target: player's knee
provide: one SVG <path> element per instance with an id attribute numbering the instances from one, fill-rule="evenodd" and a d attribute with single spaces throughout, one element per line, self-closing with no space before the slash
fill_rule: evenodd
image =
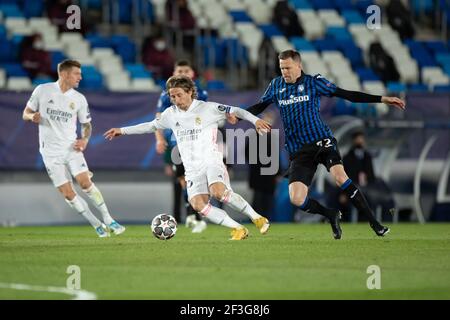
<path id="1" fill-rule="evenodd" d="M 190 203 L 192 207 L 195 211 L 200 213 L 204 208 L 207 204 L 203 201 L 199 200 L 191 200 Z"/>
<path id="2" fill-rule="evenodd" d="M 217 200 L 220 201 L 222 201 L 224 197 L 225 190 L 211 190 L 211 196 Z"/>
<path id="3" fill-rule="evenodd" d="M 62 192 L 65 199 L 71 201 L 76 197 L 76 193 L 72 190 L 65 190 Z"/>
<path id="4" fill-rule="evenodd" d="M 291 189 L 290 191 L 289 189 L 289 194 L 291 203 L 296 206 L 301 206 L 304 202 L 306 200 L 307 194 L 307 189 L 305 193 L 302 189 L 298 190 L 295 190 Z"/>
<path id="5" fill-rule="evenodd" d="M 219 201 L 223 201 L 223 200 L 225 197 L 227 192 L 226 188 L 223 187 L 219 185 L 220 186 L 211 186 L 210 191 L 210 195 Z"/>
<path id="6" fill-rule="evenodd" d="M 80 187 L 84 190 L 89 190 L 91 188 L 92 184 L 92 182 L 88 180 L 83 180 L 79 181 L 79 183 Z"/>
<path id="7" fill-rule="evenodd" d="M 298 194 L 293 194 L 295 195 L 290 195 L 290 200 L 292 204 L 296 206 L 300 206 L 304 203 L 306 199 L 306 195 Z"/>

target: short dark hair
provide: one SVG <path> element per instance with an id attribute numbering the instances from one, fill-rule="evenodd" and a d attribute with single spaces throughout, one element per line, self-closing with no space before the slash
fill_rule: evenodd
<path id="1" fill-rule="evenodd" d="M 186 67 L 184 66 L 188 67 L 193 68 L 191 63 L 187 60 L 181 59 L 183 60 L 180 60 L 176 61 L 175 66 L 176 67 Z"/>
<path id="2" fill-rule="evenodd" d="M 58 72 L 59 73 L 63 71 L 71 69 L 73 67 L 81 68 L 81 63 L 75 60 L 66 59 L 59 63 L 57 68 Z"/>
<path id="3" fill-rule="evenodd" d="M 173 88 L 180 88 L 184 90 L 186 92 L 192 91 L 192 98 L 195 99 L 197 98 L 197 93 L 196 86 L 192 79 L 186 76 L 173 76 L 168 79 L 166 83 L 166 89 L 169 94 L 169 90 Z"/>
<path id="4" fill-rule="evenodd" d="M 278 58 L 281 60 L 285 60 L 290 58 L 295 61 L 300 63 L 301 61 L 301 56 L 299 52 L 294 50 L 285 50 L 278 55 Z"/>
<path id="5" fill-rule="evenodd" d="M 360 130 L 356 130 L 358 131 L 353 132 L 351 136 L 352 137 L 352 141 L 353 140 L 361 136 L 363 136 L 364 138 L 365 134 L 364 131 Z"/>

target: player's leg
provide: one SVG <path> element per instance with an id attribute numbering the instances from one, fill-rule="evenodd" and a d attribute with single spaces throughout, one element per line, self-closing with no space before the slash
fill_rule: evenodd
<path id="1" fill-rule="evenodd" d="M 43 157 L 43 160 L 50 178 L 53 184 L 63 196 L 67 204 L 86 219 L 94 228 L 99 236 L 102 237 L 108 236 L 108 234 L 100 221 L 95 217 L 82 197 L 77 194 L 73 188 L 72 179 L 63 159 L 59 157 Z"/>
<path id="2" fill-rule="evenodd" d="M 231 240 L 242 240 L 248 237 L 248 230 L 240 224 L 234 220 L 223 210 L 219 208 L 212 206 L 209 202 L 209 194 L 199 194 L 201 195 L 196 195 L 191 198 L 190 202 L 193 208 L 210 221 L 216 224 L 224 226 L 232 229 L 231 236 Z"/>
<path id="3" fill-rule="evenodd" d="M 390 231 L 389 228 L 382 225 L 377 221 L 373 214 L 373 212 L 367 202 L 363 194 L 356 185 L 347 175 L 344 169 L 343 165 L 339 164 L 331 167 L 330 172 L 335 180 L 336 184 L 344 191 L 349 198 L 353 205 L 357 208 L 359 212 L 363 212 L 368 219 L 371 227 L 375 232 L 379 236 L 383 236 Z"/>
<path id="4" fill-rule="evenodd" d="M 97 210 L 101 213 L 103 221 L 116 235 L 123 233 L 125 231 L 125 227 L 124 227 L 118 223 L 112 218 L 106 205 L 102 194 L 95 184 L 91 180 L 88 167 L 83 155 L 80 151 L 72 154 L 68 161 L 68 164 L 72 175 L 73 175 L 85 194 L 87 195 L 91 202 Z"/>
<path id="5" fill-rule="evenodd" d="M 240 240 L 245 239 L 248 235 L 248 230 L 229 216 L 224 210 L 213 206 L 209 203 L 209 193 L 206 175 L 206 173 L 204 172 L 195 176 L 186 175 L 186 183 L 189 201 L 193 208 L 209 221 L 232 229 L 231 236 L 232 234 L 232 240 Z"/>
<path id="6" fill-rule="evenodd" d="M 340 211 L 334 209 L 328 208 L 322 205 L 316 200 L 312 198 L 308 197 L 308 187 L 303 183 L 299 181 L 294 181 L 289 184 L 289 194 L 291 203 L 307 213 L 323 215 L 330 223 L 332 228 L 334 239 L 340 239 L 342 235 L 342 230 L 341 230 L 339 221 L 341 217 Z"/>
<path id="7" fill-rule="evenodd" d="M 89 209 L 88 205 L 82 197 L 77 194 L 74 190 L 71 182 L 67 182 L 57 187 L 60 192 L 64 197 L 67 204 L 85 218 L 94 228 L 100 237 L 104 237 L 108 236 L 106 229 L 102 224 Z"/>
<path id="8" fill-rule="evenodd" d="M 312 182 L 317 166 L 315 156 L 317 152 L 313 147 L 312 151 L 307 149 L 302 153 L 291 159 L 288 175 L 289 177 L 289 194 L 291 203 L 307 213 L 323 215 L 330 222 L 335 240 L 336 239 L 340 239 L 342 235 L 342 231 L 339 222 L 341 215 L 339 210 L 327 208 L 323 206 L 315 199 L 308 197 L 308 187 Z"/>
<path id="9" fill-rule="evenodd" d="M 230 184 L 228 173 L 226 168 L 223 164 L 220 166 L 212 166 L 207 168 L 207 175 L 210 194 L 216 199 L 232 208 L 232 209 L 249 217 L 259 230 L 261 234 L 266 234 L 270 226 L 268 219 L 258 214 L 246 200 L 241 196 L 233 191 Z"/>
<path id="10" fill-rule="evenodd" d="M 207 227 L 206 223 L 202 217 L 198 212 L 194 210 L 189 202 L 188 197 L 186 185 L 185 174 L 185 169 L 183 163 L 175 165 L 175 174 L 183 190 L 183 196 L 185 201 L 186 215 L 186 222 L 185 220 L 186 227 L 192 228 L 192 233 L 200 233 L 204 231 Z"/>

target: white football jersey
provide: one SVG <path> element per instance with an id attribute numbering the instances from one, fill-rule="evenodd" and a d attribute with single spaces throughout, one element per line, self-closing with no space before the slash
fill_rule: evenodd
<path id="1" fill-rule="evenodd" d="M 40 151 L 43 156 L 59 156 L 66 155 L 69 151 L 73 150 L 73 146 L 77 138 L 77 118 L 81 124 L 91 122 L 91 118 L 86 98 L 80 93 L 73 89 L 67 91 L 62 93 L 58 83 L 53 82 L 40 85 L 36 87 L 26 105 L 34 111 L 39 111 L 41 116 L 41 121 L 39 125 L 39 137 Z"/>
<path id="2" fill-rule="evenodd" d="M 155 120 L 155 126 L 159 129 L 171 129 L 175 136 L 183 164 L 187 175 L 202 169 L 209 164 L 223 163 L 223 156 L 217 144 L 218 123 L 226 118 L 226 114 L 234 111 L 235 107 L 228 106 L 212 102 L 208 102 L 197 100 L 193 100 L 193 102 L 187 111 L 183 111 L 174 105 L 164 111 L 159 118 Z"/>

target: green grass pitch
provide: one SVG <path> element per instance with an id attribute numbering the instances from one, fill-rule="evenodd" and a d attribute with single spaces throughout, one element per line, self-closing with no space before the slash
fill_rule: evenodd
<path id="1" fill-rule="evenodd" d="M 123 235 L 104 239 L 97 238 L 92 228 L 85 226 L 59 227 L 30 227 L 0 228 L 0 283 L 15 283 L 31 285 L 65 287 L 68 276 L 66 272 L 68 265 L 78 265 L 81 270 L 81 288 L 96 294 L 98 299 L 308 299 L 450 299 L 450 224 L 403 224 L 391 225 L 391 233 L 384 238 L 377 238 L 366 224 L 343 224 L 343 239 L 338 241 L 332 239 L 331 230 L 328 224 L 273 224 L 267 235 L 261 236 L 253 225 L 248 225 L 250 237 L 243 241 L 228 241 L 229 231 L 223 227 L 209 225 L 203 234 L 192 234 L 189 229 L 180 225 L 176 237 L 167 241 L 158 240 L 152 236 L 148 226 L 129 226 Z M 0 288 L 0 299 L 71 299 L 70 295 L 59 293 L 28 291 Z M 379 265 L 381 273 L 381 289 L 368 290 L 366 282 L 371 275 L 366 272 L 369 265 Z"/>

